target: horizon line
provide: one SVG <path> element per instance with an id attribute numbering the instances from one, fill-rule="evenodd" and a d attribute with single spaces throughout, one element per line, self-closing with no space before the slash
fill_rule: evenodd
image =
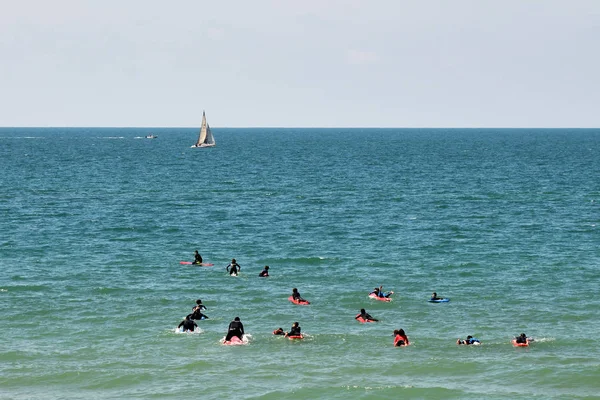
<path id="1" fill-rule="evenodd" d="M 244 127 L 240 126 L 225 126 L 216 128 L 217 129 L 600 129 L 600 126 L 596 127 L 588 126 L 566 126 L 554 127 L 542 126 L 532 127 L 508 126 L 504 127 L 498 126 L 476 126 L 472 127 L 466 126 L 450 126 L 446 127 L 426 126 L 405 126 L 401 127 L 373 126 L 323 126 L 321 127 L 315 126 L 248 126 Z M 99 126 L 0 126 L 0 129 L 27 129 L 36 128 L 45 129 L 80 129 L 84 128 L 101 129 L 198 129 L 201 127 L 195 126 Z M 215 127 L 210 128 L 215 129 Z"/>

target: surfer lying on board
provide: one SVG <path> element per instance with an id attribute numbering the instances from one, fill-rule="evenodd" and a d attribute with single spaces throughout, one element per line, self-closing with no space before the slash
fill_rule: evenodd
<path id="1" fill-rule="evenodd" d="M 285 333 L 282 327 L 279 328 L 273 331 L 273 334 L 276 335 L 285 335 Z"/>
<path id="2" fill-rule="evenodd" d="M 241 322 L 239 317 L 235 317 L 233 321 L 230 322 L 225 340 L 226 341 L 230 341 L 232 337 L 237 336 L 241 341 L 244 334 L 244 328 L 242 323 Z"/>
<path id="3" fill-rule="evenodd" d="M 298 322 L 294 322 L 292 325 L 291 330 L 285 334 L 286 337 L 295 336 L 301 336 L 301 327 L 300 327 Z"/>
<path id="4" fill-rule="evenodd" d="M 229 273 L 231 275 L 238 275 L 239 271 L 241 270 L 241 266 L 237 263 L 235 259 L 232 259 L 231 263 L 226 267 L 226 269 Z"/>
<path id="5" fill-rule="evenodd" d="M 519 344 L 526 344 L 534 340 L 533 338 L 528 338 L 525 333 L 521 333 L 520 335 L 515 338 L 515 342 Z"/>
<path id="6" fill-rule="evenodd" d="M 480 344 L 480 342 L 479 340 L 474 338 L 470 335 L 464 340 L 459 338 L 457 341 L 457 344 L 460 345 L 465 345 Z"/>
<path id="7" fill-rule="evenodd" d="M 269 271 L 269 266 L 265 266 L 263 270 L 260 272 L 258 276 L 261 277 L 267 277 L 269 276 L 268 269 Z"/>
<path id="8" fill-rule="evenodd" d="M 385 293 L 382 288 L 382 286 L 378 287 L 380 288 L 374 288 L 371 294 L 374 294 L 379 297 L 384 297 L 386 298 L 391 296 L 394 292 L 392 291 L 388 292 L 390 293 Z"/>
<path id="9" fill-rule="evenodd" d="M 193 332 L 198 325 L 191 318 L 191 314 L 190 314 L 186 316 L 186 318 L 176 327 L 179 328 L 183 327 L 183 332 Z"/>
<path id="10" fill-rule="evenodd" d="M 293 288 L 292 294 L 292 298 L 297 301 L 303 301 L 301 302 L 307 301 L 301 297 L 300 293 L 299 293 L 297 288 Z"/>
<path id="11" fill-rule="evenodd" d="M 394 330 L 394 336 L 395 334 L 394 342 L 394 346 L 396 347 L 409 345 L 410 343 L 403 329 L 398 329 L 400 330 Z"/>
<path id="12" fill-rule="evenodd" d="M 199 254 L 198 250 L 195 250 L 194 256 L 194 260 L 192 264 L 196 264 L 197 265 L 202 264 L 203 260 L 201 255 Z"/>
<path id="13" fill-rule="evenodd" d="M 361 318 L 365 321 L 378 321 L 378 320 L 373 318 L 371 315 L 366 312 L 364 308 L 360 310 L 360 314 L 356 315 L 355 319 L 357 319 Z"/>
<path id="14" fill-rule="evenodd" d="M 430 300 L 443 300 L 443 297 L 438 297 L 436 292 L 434 292 L 433 291 L 432 296 Z"/>

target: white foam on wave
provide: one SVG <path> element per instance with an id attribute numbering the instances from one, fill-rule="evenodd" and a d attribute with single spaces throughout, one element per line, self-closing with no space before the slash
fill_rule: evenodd
<path id="1" fill-rule="evenodd" d="M 200 334 L 205 332 L 200 328 L 198 328 L 191 332 L 187 331 L 183 332 L 183 327 L 179 327 L 181 328 L 174 328 L 173 332 L 177 334 L 189 334 L 191 335 L 196 334 Z"/>

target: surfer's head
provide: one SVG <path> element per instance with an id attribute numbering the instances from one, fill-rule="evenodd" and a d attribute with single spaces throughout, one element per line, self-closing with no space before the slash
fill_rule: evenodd
<path id="1" fill-rule="evenodd" d="M 265 266 L 265 270 L 268 270 L 269 268 L 269 266 Z"/>
<path id="2" fill-rule="evenodd" d="M 364 314 L 366 312 L 364 308 L 359 311 Z"/>
<path id="3" fill-rule="evenodd" d="M 240 318 L 239 317 L 235 317 L 234 320 L 235 321 L 240 321 Z"/>

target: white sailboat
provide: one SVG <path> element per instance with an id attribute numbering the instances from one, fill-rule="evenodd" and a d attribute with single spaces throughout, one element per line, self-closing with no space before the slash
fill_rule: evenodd
<path id="1" fill-rule="evenodd" d="M 192 148 L 203 147 L 215 147 L 216 143 L 212 134 L 209 126 L 206 120 L 205 112 L 203 111 L 202 123 L 199 136 L 197 143 L 191 146 Z"/>

